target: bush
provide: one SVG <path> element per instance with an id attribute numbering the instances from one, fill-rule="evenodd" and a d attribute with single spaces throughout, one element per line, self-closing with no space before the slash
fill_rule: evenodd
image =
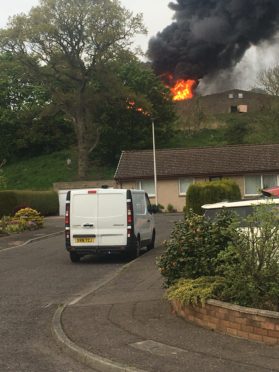
<path id="1" fill-rule="evenodd" d="M 36 210 L 29 208 L 22 208 L 24 209 L 20 209 L 15 215 L 13 219 L 13 220 L 17 220 L 24 221 L 26 225 L 25 229 L 30 229 L 30 230 L 42 227 L 43 225 L 43 218 Z"/>
<path id="2" fill-rule="evenodd" d="M 0 218 L 5 215 L 13 215 L 14 211 L 18 210 L 23 206 L 27 206 L 36 210 L 41 214 L 45 216 L 58 214 L 59 206 L 58 196 L 56 192 L 50 191 L 0 191 Z"/>
<path id="3" fill-rule="evenodd" d="M 171 235 L 171 239 L 166 242 L 166 250 L 157 262 L 165 281 L 165 286 L 171 286 L 167 293 L 168 299 L 176 299 L 185 304 L 192 304 L 203 303 L 207 298 L 211 297 L 239 305 L 264 309 L 275 311 L 279 311 L 279 222 L 278 209 L 270 204 L 256 207 L 254 212 L 245 219 L 244 228 L 240 228 L 240 222 L 225 210 L 220 212 L 214 221 L 190 212 L 183 221 L 177 223 Z"/>
<path id="4" fill-rule="evenodd" d="M 220 292 L 221 288 L 222 288 L 224 279 L 222 277 L 218 277 L 200 277 L 196 279 L 181 279 L 169 288 L 168 289 L 166 295 L 169 300 L 177 300 L 183 305 L 204 305 L 207 299 L 214 298 L 216 297 L 216 293 Z"/>
<path id="5" fill-rule="evenodd" d="M 153 213 L 162 213 L 164 209 L 164 206 L 160 204 L 152 204 L 151 206 L 153 211 L 155 212 Z"/>
<path id="6" fill-rule="evenodd" d="M 224 179 L 224 180 L 208 182 L 200 182 L 190 185 L 186 195 L 186 211 L 192 210 L 199 215 L 203 213 L 201 206 L 205 204 L 215 203 L 226 200 L 229 201 L 235 201 L 241 199 L 241 193 L 238 185 L 233 181 L 228 179 Z"/>
<path id="7" fill-rule="evenodd" d="M 5 216 L 0 220 L 0 234 L 6 234 L 17 233 L 21 232 L 25 230 L 34 230 L 43 227 L 43 218 L 36 210 L 29 208 L 23 208 L 16 213 L 13 217 Z"/>
<path id="8" fill-rule="evenodd" d="M 198 215 L 190 211 L 186 216 L 184 221 L 177 222 L 169 240 L 165 242 L 165 251 L 157 261 L 161 273 L 165 278 L 165 285 L 168 286 L 172 284 L 180 278 L 190 278 L 195 279 L 201 276 L 214 276 L 216 273 L 216 260 L 219 253 L 226 248 L 229 240 L 227 229 L 230 225 L 233 217 L 225 211 L 220 214 L 214 222 L 202 216 Z"/>
<path id="9" fill-rule="evenodd" d="M 172 213 L 178 212 L 177 211 L 172 204 L 168 204 L 167 207 L 167 212 Z"/>
<path id="10" fill-rule="evenodd" d="M 238 304 L 244 306 L 249 306 L 278 311 L 279 309 L 279 227 L 278 210 L 269 208 L 268 206 L 262 206 L 256 208 L 254 213 L 246 218 L 246 225 L 245 229 L 241 229 L 237 228 L 237 223 L 232 224 L 230 231 L 231 241 L 227 249 L 219 254 L 216 264 L 218 274 L 224 277 L 224 287 L 220 299 Z"/>

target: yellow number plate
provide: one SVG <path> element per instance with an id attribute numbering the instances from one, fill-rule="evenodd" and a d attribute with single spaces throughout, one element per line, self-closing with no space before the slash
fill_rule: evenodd
<path id="1" fill-rule="evenodd" d="M 93 243 L 95 242 L 95 238 L 76 238 L 75 241 L 77 243 Z"/>

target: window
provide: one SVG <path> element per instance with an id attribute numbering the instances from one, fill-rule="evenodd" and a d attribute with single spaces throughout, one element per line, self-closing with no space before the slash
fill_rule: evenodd
<path id="1" fill-rule="evenodd" d="M 233 113 L 237 113 L 238 111 L 238 110 L 237 106 L 231 106 L 230 108 L 230 112 Z"/>
<path id="2" fill-rule="evenodd" d="M 146 212 L 146 203 L 145 194 L 139 193 L 133 193 L 133 199 L 134 211 L 135 215 L 144 215 Z"/>
<path id="3" fill-rule="evenodd" d="M 263 183 L 262 187 L 265 188 L 274 187 L 272 186 L 277 186 L 278 182 L 277 183 L 278 179 L 277 175 L 264 175 L 263 178 Z"/>
<path id="4" fill-rule="evenodd" d="M 231 99 L 235 98 L 234 97 L 234 95 L 235 94 L 232 93 L 228 94 L 228 98 Z"/>
<path id="5" fill-rule="evenodd" d="M 278 182 L 278 176 L 276 175 L 256 175 L 252 176 L 246 176 L 245 179 L 245 195 L 255 195 L 260 194 L 260 190 L 264 188 L 273 187 L 271 186 L 276 186 Z"/>
<path id="6" fill-rule="evenodd" d="M 183 179 L 179 179 L 179 195 L 186 195 L 187 191 L 189 187 L 193 182 L 193 179 L 189 178 L 181 178 Z"/>
<path id="7" fill-rule="evenodd" d="M 155 191 L 154 180 L 140 180 L 138 184 L 139 189 L 144 190 L 149 196 L 150 197 L 155 196 Z"/>
<path id="8" fill-rule="evenodd" d="M 243 93 L 238 93 L 238 98 L 243 99 L 244 95 L 243 97 Z"/>

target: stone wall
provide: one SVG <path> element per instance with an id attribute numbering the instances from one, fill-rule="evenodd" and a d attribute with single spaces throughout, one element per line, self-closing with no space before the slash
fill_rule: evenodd
<path id="1" fill-rule="evenodd" d="M 78 189 L 89 188 L 98 188 L 103 186 L 104 185 L 108 185 L 106 186 L 117 188 L 116 182 L 113 180 L 97 180 L 95 181 L 86 181 L 66 182 L 61 182 L 55 183 L 53 184 L 53 188 L 55 191 L 64 190 Z"/>

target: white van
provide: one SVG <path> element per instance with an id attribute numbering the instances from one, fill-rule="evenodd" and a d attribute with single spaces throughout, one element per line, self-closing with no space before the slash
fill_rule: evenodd
<path id="1" fill-rule="evenodd" d="M 65 224 L 66 248 L 69 251 L 71 262 L 78 262 L 82 256 L 89 254 L 108 253 L 106 254 L 119 253 L 126 253 L 130 258 L 134 258 L 138 257 L 141 247 L 153 248 L 155 241 L 155 231 L 153 210 L 147 195 L 143 190 L 136 190 L 103 188 L 101 189 L 86 189 L 72 190 L 67 193 L 66 203 Z"/>

